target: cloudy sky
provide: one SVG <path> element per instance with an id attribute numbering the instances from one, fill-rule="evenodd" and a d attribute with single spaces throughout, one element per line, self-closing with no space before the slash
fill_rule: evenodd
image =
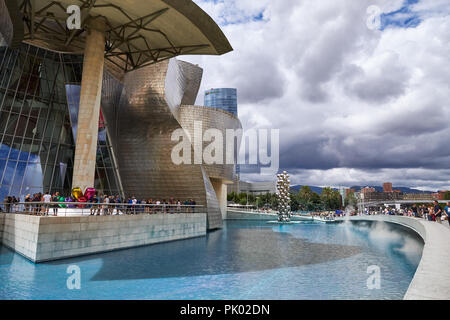
<path id="1" fill-rule="evenodd" d="M 200 65 L 205 70 L 201 91 L 215 87 L 234 87 L 238 89 L 239 115 L 244 128 L 280 128 L 280 168 L 290 173 L 294 184 L 345 186 L 358 185 L 379 185 L 389 180 L 396 186 L 411 186 L 429 190 L 450 189 L 450 0 L 193 0 L 219 24 L 235 50 L 223 56 L 185 56 L 180 58 Z M 269 180 L 274 178 L 254 173 L 245 173 L 242 179 L 253 181 Z M 371 16 L 378 7 L 381 13 L 379 29 Z M 196 103 L 204 104 L 201 93 Z"/>

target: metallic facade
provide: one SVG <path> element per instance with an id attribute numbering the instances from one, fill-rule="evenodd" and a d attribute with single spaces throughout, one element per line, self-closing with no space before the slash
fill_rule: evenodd
<path id="1" fill-rule="evenodd" d="M 172 131 L 179 129 L 192 133 L 194 121 L 202 121 L 203 132 L 210 128 L 220 129 L 225 138 L 225 129 L 241 129 L 241 124 L 234 115 L 219 109 L 182 104 L 195 102 L 202 75 L 202 69 L 189 63 L 172 59 L 124 74 L 123 82 L 113 76 L 107 69 L 104 74 L 99 124 L 95 188 L 102 193 L 166 200 L 171 198 L 182 200 L 193 199 L 208 210 L 208 229 L 220 228 L 222 224 L 223 191 L 233 180 L 234 165 L 174 164 L 171 158 L 172 148 L 179 142 L 171 140 Z M 22 198 L 29 193 L 58 191 L 66 196 L 70 194 L 80 92 L 81 71 L 83 59 L 82 55 L 62 54 L 24 44 L 18 49 L 0 48 L 0 197 L 11 195 Z"/>
<path id="2" fill-rule="evenodd" d="M 9 194 L 23 199 L 24 195 L 40 192 L 59 192 L 67 196 L 70 195 L 74 153 L 74 138 L 76 131 L 81 75 L 83 56 L 57 53 L 32 46 L 24 44 L 17 49 L 0 48 L 0 200 Z M 107 194 L 118 194 L 122 193 L 105 121 L 100 118 L 99 125 L 95 185 L 98 190 Z"/>
<path id="3" fill-rule="evenodd" d="M 123 82 L 113 76 L 108 69 L 104 73 L 99 124 L 95 187 L 100 193 L 133 196 L 143 199 L 193 199 L 199 204 L 208 207 L 208 229 L 220 228 L 222 223 L 223 197 L 222 186 L 233 181 L 234 165 L 215 164 L 211 165 L 186 164 L 176 165 L 171 160 L 172 149 L 178 142 L 171 140 L 172 131 L 182 128 L 191 135 L 194 121 L 201 121 L 203 129 L 216 128 L 222 131 L 225 138 L 225 129 L 241 129 L 241 124 L 234 115 L 219 109 L 183 104 L 195 102 L 202 76 L 202 69 L 189 63 L 173 59 L 124 74 Z M 83 59 L 82 55 L 62 54 L 24 44 L 18 49 L 0 48 L 0 196 L 13 195 L 22 199 L 27 194 L 49 191 L 69 196 L 71 188 L 80 91 L 81 72 Z"/>
<path id="4" fill-rule="evenodd" d="M 110 85 L 116 89 L 113 99 L 117 99 L 118 91 L 122 90 L 118 107 L 112 103 L 102 106 L 112 138 L 123 187 L 126 194 L 130 196 L 163 200 L 173 198 L 178 200 L 194 199 L 196 203 L 207 207 L 208 219 L 208 229 L 220 228 L 222 224 L 222 214 L 218 198 L 211 179 L 222 179 L 227 182 L 232 180 L 233 169 L 219 165 L 211 167 L 198 164 L 174 164 L 171 157 L 172 150 L 179 141 L 171 141 L 172 133 L 179 128 L 189 132 L 194 120 L 204 121 L 206 127 L 216 127 L 222 130 L 226 127 L 233 128 L 241 127 L 237 118 L 220 110 L 182 105 L 182 102 L 194 102 L 200 86 L 202 71 L 200 67 L 184 62 L 172 59 L 124 74 L 123 88 L 121 88 L 119 80 L 109 79 Z"/>
<path id="5" fill-rule="evenodd" d="M 179 110 L 179 117 L 181 126 L 188 131 L 192 137 L 194 134 L 194 121 L 200 121 L 202 124 L 202 136 L 207 129 L 217 129 L 221 131 L 223 139 L 222 143 L 223 149 L 223 163 L 217 164 L 204 164 L 205 169 L 209 177 L 219 179 L 223 179 L 225 183 L 230 184 L 233 182 L 235 169 L 236 164 L 225 164 L 226 140 L 226 129 L 230 129 L 237 130 L 242 129 L 241 123 L 237 117 L 230 113 L 219 109 L 202 106 L 182 105 Z M 240 142 L 240 138 L 235 141 L 236 150 L 238 149 Z M 203 144 L 203 151 L 211 142 L 205 142 Z"/>

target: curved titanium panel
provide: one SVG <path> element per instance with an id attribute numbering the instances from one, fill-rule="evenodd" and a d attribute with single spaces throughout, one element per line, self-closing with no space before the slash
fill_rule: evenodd
<path id="1" fill-rule="evenodd" d="M 182 61 L 178 61 L 179 64 L 187 78 L 187 86 L 183 97 L 181 103 L 183 105 L 194 105 L 196 100 L 201 83 L 203 73 L 203 69 L 193 64 Z"/>
<path id="2" fill-rule="evenodd" d="M 183 105 L 179 109 L 179 116 L 181 126 L 188 131 L 192 137 L 194 134 L 194 121 L 201 121 L 202 125 L 202 136 L 207 129 L 217 129 L 222 133 L 223 141 L 223 164 L 205 164 L 203 165 L 209 178 L 221 179 L 227 183 L 232 183 L 235 178 L 235 164 L 226 164 L 225 156 L 226 148 L 226 129 L 231 129 L 235 130 L 242 129 L 241 121 L 237 117 L 230 113 L 220 109 L 201 106 Z M 203 142 L 203 151 L 208 145 L 212 142 Z M 240 140 L 237 138 L 236 150 L 239 150 Z"/>
<path id="3" fill-rule="evenodd" d="M 208 219 L 208 229 L 220 228 L 223 224 L 214 191 L 209 180 L 203 172 L 201 165 L 187 164 L 176 165 L 172 162 L 171 155 L 172 149 L 179 142 L 171 140 L 172 131 L 183 128 L 177 120 L 176 114 L 189 82 L 177 60 L 173 59 L 127 73 L 124 79 L 124 88 L 122 92 L 115 122 L 116 133 L 115 150 L 118 160 L 118 164 L 124 190 L 128 196 L 135 196 L 142 199 L 165 200 L 174 199 L 184 201 L 192 198 L 199 204 L 207 207 Z"/>

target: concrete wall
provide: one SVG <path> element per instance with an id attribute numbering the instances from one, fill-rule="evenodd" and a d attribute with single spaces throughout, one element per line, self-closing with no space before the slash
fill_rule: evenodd
<path id="1" fill-rule="evenodd" d="M 226 220 L 227 216 L 227 185 L 223 183 L 222 179 L 217 179 L 211 178 L 211 183 L 214 189 L 219 205 L 220 210 L 222 215 L 222 219 Z"/>
<path id="2" fill-rule="evenodd" d="M 407 292 L 404 297 L 405 300 L 450 300 L 450 274 L 448 270 L 450 263 L 450 251 L 448 248 L 450 241 L 450 229 L 447 221 L 441 225 L 435 222 L 430 222 L 423 219 L 419 219 L 400 216 L 389 216 L 381 215 L 379 216 L 371 216 L 351 217 L 350 220 L 364 220 L 389 222 L 399 224 L 410 228 L 415 231 L 423 238 L 425 243 L 422 254 L 422 257 L 413 279 L 411 282 Z"/>
<path id="3" fill-rule="evenodd" d="M 197 213 L 195 214 L 175 214 L 108 216 L 62 217 L 40 217 L 10 214 L 6 214 L 5 225 L 3 239 L 3 244 L 21 254 L 34 262 L 39 262 L 114 250 L 195 237 L 206 235 L 206 214 Z"/>
<path id="4" fill-rule="evenodd" d="M 2 240 L 2 245 L 6 246 L 29 259 L 35 262 L 36 256 L 38 235 L 39 227 L 40 217 L 34 216 L 15 214 L 5 214 Z"/>

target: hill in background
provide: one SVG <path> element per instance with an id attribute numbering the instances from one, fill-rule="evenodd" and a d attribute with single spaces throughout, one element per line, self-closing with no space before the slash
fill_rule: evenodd
<path id="1" fill-rule="evenodd" d="M 407 187 L 393 187 L 394 190 L 399 190 L 403 192 L 404 193 L 424 193 L 429 194 L 433 192 L 428 191 L 422 191 L 420 190 Z M 322 187 L 313 186 L 309 186 L 313 192 L 320 194 L 322 193 Z M 291 190 L 297 191 L 297 193 L 302 186 L 303 185 L 296 185 L 291 187 Z M 356 190 L 356 192 L 358 192 L 363 188 L 367 186 L 352 186 L 351 188 Z M 378 191 L 381 192 L 383 191 L 383 187 L 379 186 L 368 186 L 374 188 Z M 336 188 L 332 188 L 336 190 L 338 189 Z"/>

